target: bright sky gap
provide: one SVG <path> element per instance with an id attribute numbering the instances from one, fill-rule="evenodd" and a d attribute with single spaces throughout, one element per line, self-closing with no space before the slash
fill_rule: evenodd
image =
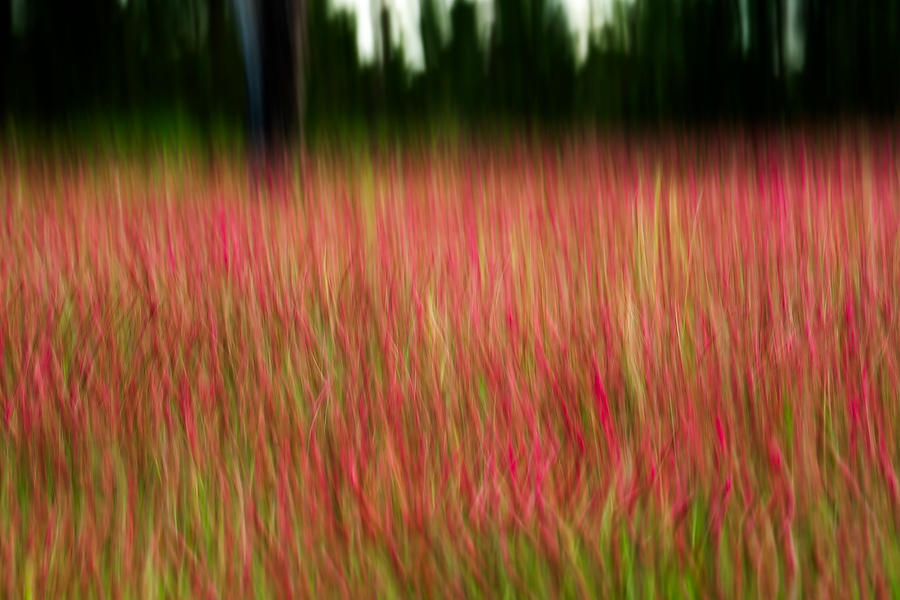
<path id="1" fill-rule="evenodd" d="M 376 56 L 379 7 L 383 1 L 390 11 L 392 35 L 398 38 L 409 67 L 414 70 L 421 70 L 424 66 L 423 49 L 419 30 L 420 0 L 330 0 L 335 10 L 346 10 L 355 17 L 357 25 L 357 43 L 360 59 L 364 62 L 372 62 Z M 590 33 L 602 27 L 612 16 L 614 0 L 555 0 L 562 3 L 572 32 L 577 58 L 581 62 L 587 54 Z M 800 27 L 799 0 L 787 0 L 785 20 L 785 48 L 788 64 L 795 69 L 803 65 L 803 41 Z M 474 0 L 479 28 L 486 37 L 493 19 L 493 0 Z M 746 44 L 750 35 L 744 4 L 745 0 L 741 1 L 742 22 L 741 34 Z M 436 0 L 446 19 L 454 0 Z M 624 0 L 628 5 L 635 0 Z"/>

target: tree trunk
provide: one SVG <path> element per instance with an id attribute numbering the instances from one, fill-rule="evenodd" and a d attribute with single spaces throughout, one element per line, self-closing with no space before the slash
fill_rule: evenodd
<path id="1" fill-rule="evenodd" d="M 263 138 L 263 84 L 262 73 L 263 66 L 259 39 L 260 33 L 259 24 L 260 20 L 258 15 L 256 2 L 252 0 L 232 0 L 238 23 L 245 69 L 250 127 L 251 140 L 255 150 L 261 150 Z"/>

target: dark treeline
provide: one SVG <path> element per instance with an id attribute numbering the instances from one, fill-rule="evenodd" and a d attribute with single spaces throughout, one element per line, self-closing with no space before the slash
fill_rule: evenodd
<path id="1" fill-rule="evenodd" d="M 15 11 L 16 0 L 0 0 L 0 10 L 7 18 L 4 29 L 4 105 L 14 113 L 47 117 L 94 111 L 169 110 L 176 108 L 199 114 L 219 111 L 233 114 L 242 110 L 245 102 L 239 43 L 226 0 L 77 0 L 19 0 L 19 13 Z"/>
<path id="2" fill-rule="evenodd" d="M 591 35 L 586 59 L 578 62 L 565 12 L 556 0 L 497 0 L 491 31 L 479 32 L 475 5 L 457 0 L 446 21 L 434 0 L 420 0 L 425 70 L 410 72 L 385 8 L 381 20 L 379 61 L 371 65 L 358 64 L 353 16 L 331 10 L 326 0 L 260 0 L 267 127 L 286 130 L 296 125 L 299 106 L 305 123 L 316 126 L 341 120 L 414 122 L 448 116 L 473 120 L 642 122 L 778 118 L 784 116 L 858 113 L 891 114 L 900 103 L 900 0 L 638 0 L 615 3 L 612 18 Z M 237 118 L 246 110 L 245 79 L 233 3 L 221 0 L 0 0 L 0 98 L 5 114 L 56 117 L 92 111 L 131 113 L 177 108 L 202 120 L 214 116 Z M 289 22 L 290 2 L 304 2 L 303 65 L 297 64 Z M 301 68 L 303 86 L 292 83 Z"/>

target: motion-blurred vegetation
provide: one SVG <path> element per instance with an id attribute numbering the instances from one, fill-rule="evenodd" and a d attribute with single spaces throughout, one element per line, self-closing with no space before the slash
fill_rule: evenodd
<path id="1" fill-rule="evenodd" d="M 373 123 L 410 127 L 436 122 L 475 123 L 642 123 L 747 120 L 842 114 L 892 114 L 900 101 L 900 2 L 893 0 L 627 0 L 614 0 L 610 18 L 590 36 L 586 57 L 578 61 L 566 12 L 557 0 L 495 0 L 493 25 L 487 35 L 479 29 L 475 4 L 456 0 L 446 21 L 436 0 L 418 0 L 425 69 L 410 71 L 382 0 L 379 60 L 361 65 L 356 47 L 356 21 L 350 13 L 335 10 L 328 0 L 273 0 L 259 3 L 266 128 L 279 131 L 295 131 L 299 113 L 306 130 L 324 131 L 333 125 L 371 128 Z M 201 131 L 215 131 L 218 122 L 239 122 L 246 108 L 245 76 L 234 6 L 229 0 L 0 0 L 0 100 L 7 117 L 56 122 L 87 114 L 142 115 L 169 111 L 196 120 Z M 302 28 L 291 27 L 299 5 L 304 16 Z"/>

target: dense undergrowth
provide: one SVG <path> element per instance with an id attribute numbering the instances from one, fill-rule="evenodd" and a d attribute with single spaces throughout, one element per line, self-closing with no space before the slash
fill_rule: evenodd
<path id="1" fill-rule="evenodd" d="M 251 178 L 237 157 L 194 164 L 187 153 L 150 159 L 4 160 L 0 244 L 0 587 L 7 596 L 435 596 L 803 596 L 900 594 L 899 491 L 896 470 L 900 452 L 900 302 L 900 175 L 893 136 L 853 128 L 839 133 L 599 139 L 537 144 L 426 144 L 367 154 L 326 153 L 280 161 Z"/>

